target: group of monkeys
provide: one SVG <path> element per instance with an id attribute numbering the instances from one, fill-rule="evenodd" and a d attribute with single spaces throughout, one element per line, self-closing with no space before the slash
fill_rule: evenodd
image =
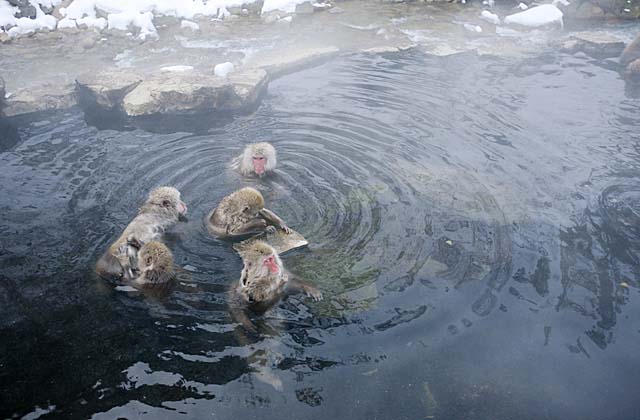
<path id="1" fill-rule="evenodd" d="M 144 204 L 120 236 L 97 262 L 96 271 L 101 277 L 111 281 L 120 281 L 142 290 L 165 289 L 173 283 L 176 276 L 172 252 L 160 240 L 163 233 L 187 214 L 187 206 L 181 199 L 181 194 L 176 188 L 165 186 L 152 190 Z M 322 294 L 316 287 L 292 276 L 285 268 L 276 250 L 265 241 L 259 239 L 250 241 L 238 250 L 243 260 L 243 267 L 239 282 L 231 288 L 232 303 L 261 314 L 289 294 L 304 293 L 315 300 L 322 300 Z M 208 231 L 217 238 L 236 240 L 281 231 L 288 235 L 291 230 L 280 217 L 266 208 L 262 194 L 254 188 L 245 187 L 225 197 L 215 209 L 210 212 L 205 221 Z M 249 144 L 240 156 L 233 160 L 231 167 L 243 175 L 261 178 L 274 170 L 276 165 L 276 153 L 274 147 L 266 142 Z M 243 316 L 243 324 L 247 325 Z"/>

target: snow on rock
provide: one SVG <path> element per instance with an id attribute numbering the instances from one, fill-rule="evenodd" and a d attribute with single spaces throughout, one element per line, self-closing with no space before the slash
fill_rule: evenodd
<path id="1" fill-rule="evenodd" d="M 44 4 L 45 6 L 53 3 L 57 4 L 60 1 L 52 0 L 39 1 L 41 2 L 32 1 L 31 4 L 36 10 L 36 17 L 33 19 L 26 17 L 18 18 L 14 18 L 12 22 L 7 22 L 4 26 L 14 25 L 7 32 L 9 36 L 14 36 L 31 33 L 44 28 L 51 30 L 55 29 L 58 21 L 52 16 L 45 14 L 40 7 L 40 3 Z M 15 9 L 10 6 L 6 0 L 0 0 L 0 20 L 6 21 L 10 20 L 8 14 L 10 13 L 9 9 Z"/>
<path id="2" fill-rule="evenodd" d="M 520 2 L 516 8 L 519 8 L 521 10 L 526 10 L 528 9 L 528 5 L 524 3 Z"/>
<path id="3" fill-rule="evenodd" d="M 214 73 L 216 76 L 223 77 L 227 77 L 228 74 L 234 70 L 234 65 L 230 62 L 227 62 L 216 65 L 214 69 Z"/>
<path id="4" fill-rule="evenodd" d="M 504 18 L 504 23 L 509 24 L 517 24 L 530 27 L 538 27 L 551 24 L 559 24 L 562 28 L 563 24 L 563 15 L 562 11 L 552 4 L 545 4 L 539 6 L 533 7 L 521 12 L 510 15 Z"/>
<path id="5" fill-rule="evenodd" d="M 482 28 L 479 26 L 466 23 L 462 26 L 468 31 L 476 33 L 480 33 L 482 32 Z"/>
<path id="6" fill-rule="evenodd" d="M 303 3 L 307 2 L 309 0 L 264 0 L 262 9 L 262 13 L 266 13 L 271 11 L 278 10 L 282 11 L 286 13 L 291 13 L 295 12 L 296 6 Z"/>
<path id="7" fill-rule="evenodd" d="M 182 20 L 181 23 L 181 28 L 184 29 L 190 29 L 193 31 L 197 31 L 200 29 L 198 24 L 192 21 L 186 20 Z"/>
<path id="8" fill-rule="evenodd" d="M 16 19 L 13 15 L 19 11 L 19 9 L 12 6 L 5 0 L 0 0 L 0 27 L 4 27 L 11 26 L 15 25 Z"/>
<path id="9" fill-rule="evenodd" d="M 183 65 L 176 65 L 174 66 L 170 66 L 162 67 L 160 70 L 164 72 L 184 72 L 193 70 L 193 66 Z"/>
<path id="10" fill-rule="evenodd" d="M 59 19 L 57 27 L 58 29 L 73 28 L 77 28 L 77 24 L 75 20 L 67 18 L 64 18 L 60 20 Z"/>
<path id="11" fill-rule="evenodd" d="M 482 10 L 480 17 L 484 20 L 495 25 L 500 25 L 501 21 L 498 15 L 490 12 L 486 10 L 484 10 L 483 12 Z"/>

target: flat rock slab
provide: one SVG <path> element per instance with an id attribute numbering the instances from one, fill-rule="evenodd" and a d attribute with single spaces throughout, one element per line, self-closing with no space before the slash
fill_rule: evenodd
<path id="1" fill-rule="evenodd" d="M 299 233 L 293 230 L 288 235 L 279 229 L 276 233 L 270 234 L 262 234 L 248 239 L 238 243 L 233 246 L 234 250 L 241 254 L 243 249 L 258 240 L 266 242 L 274 248 L 278 254 L 282 254 L 294 249 L 300 248 L 308 245 L 308 241 Z"/>
<path id="2" fill-rule="evenodd" d="M 4 115 L 9 117 L 22 114 L 52 110 L 67 109 L 77 104 L 77 96 L 74 84 L 62 84 L 46 83 L 41 85 L 20 89 L 12 93 L 10 97 L 6 99 L 3 111 Z"/>
<path id="3" fill-rule="evenodd" d="M 96 107 L 107 110 L 112 110 L 120 107 L 124 97 L 139 84 L 144 80 L 140 75 L 119 70 L 88 73 L 78 76 L 76 80 L 79 98 L 82 104 Z"/>
<path id="4" fill-rule="evenodd" d="M 624 49 L 625 45 L 623 41 L 609 34 L 597 32 L 581 32 L 570 35 L 570 38 L 561 43 L 561 47 L 564 51 L 571 52 L 583 52 L 588 55 L 597 58 L 607 58 L 618 57 Z"/>
<path id="5" fill-rule="evenodd" d="M 326 61 L 337 55 L 341 50 L 336 47 L 330 46 L 328 47 L 305 48 L 297 50 L 292 50 L 284 51 L 279 54 L 259 57 L 255 58 L 257 64 L 263 69 L 267 71 L 270 76 L 274 78 L 298 71 L 308 67 L 313 66 L 321 62 Z"/>
<path id="6" fill-rule="evenodd" d="M 134 87 L 122 100 L 122 109 L 127 116 L 135 117 L 159 114 L 193 114 L 220 111 L 235 111 L 255 105 L 261 94 L 267 87 L 267 74 L 264 70 L 256 69 L 249 69 L 233 75 L 228 78 L 224 78 L 213 75 L 187 73 L 183 74 L 157 75 L 143 81 Z"/>

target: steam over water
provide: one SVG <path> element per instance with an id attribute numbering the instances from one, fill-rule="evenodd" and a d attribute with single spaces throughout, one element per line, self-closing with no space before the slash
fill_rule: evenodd
<path id="1" fill-rule="evenodd" d="M 268 95 L 256 113 L 201 134 L 100 130 L 86 124 L 76 110 L 19 122 L 20 142 L 0 144 L 0 237 L 0 418 L 49 413 L 41 418 L 213 418 L 486 419 L 632 419 L 638 412 L 640 313 L 640 101 L 626 97 L 618 74 L 589 59 L 565 55 L 517 61 L 463 56 L 436 58 L 410 52 L 399 55 L 353 57 L 288 76 L 271 84 Z M 310 247 L 283 257 L 287 268 L 319 286 L 326 298 L 319 305 L 300 298 L 291 298 L 259 323 L 260 335 L 251 336 L 232 323 L 226 308 L 226 290 L 239 276 L 241 263 L 229 244 L 209 237 L 201 221 L 223 196 L 246 184 L 261 189 L 269 207 L 309 239 Z M 164 302 L 118 291 L 92 274 L 95 261 L 135 214 L 150 189 L 160 185 L 176 185 L 189 207 L 189 221 L 175 227 L 166 238 L 182 270 L 178 289 Z M 276 146 L 280 163 L 276 177 L 261 181 L 243 179 L 226 167 L 246 143 L 267 140 Z"/>

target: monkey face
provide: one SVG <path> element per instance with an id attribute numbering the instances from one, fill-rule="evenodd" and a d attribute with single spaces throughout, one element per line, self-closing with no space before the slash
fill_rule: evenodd
<path id="1" fill-rule="evenodd" d="M 270 255 L 263 260 L 263 265 L 268 269 L 270 273 L 275 275 L 279 274 L 280 270 L 280 268 L 278 264 L 278 262 L 275 255 Z"/>
<path id="2" fill-rule="evenodd" d="M 252 158 L 253 165 L 254 171 L 260 177 L 264 175 L 266 171 L 267 158 L 264 155 L 260 154 L 255 154 Z"/>
<path id="3" fill-rule="evenodd" d="M 157 205 L 172 212 L 176 211 L 179 216 L 185 216 L 188 211 L 186 204 L 180 199 L 181 195 L 179 191 L 172 187 L 161 187 L 153 190 L 149 196 L 148 202 L 152 204 Z"/>

